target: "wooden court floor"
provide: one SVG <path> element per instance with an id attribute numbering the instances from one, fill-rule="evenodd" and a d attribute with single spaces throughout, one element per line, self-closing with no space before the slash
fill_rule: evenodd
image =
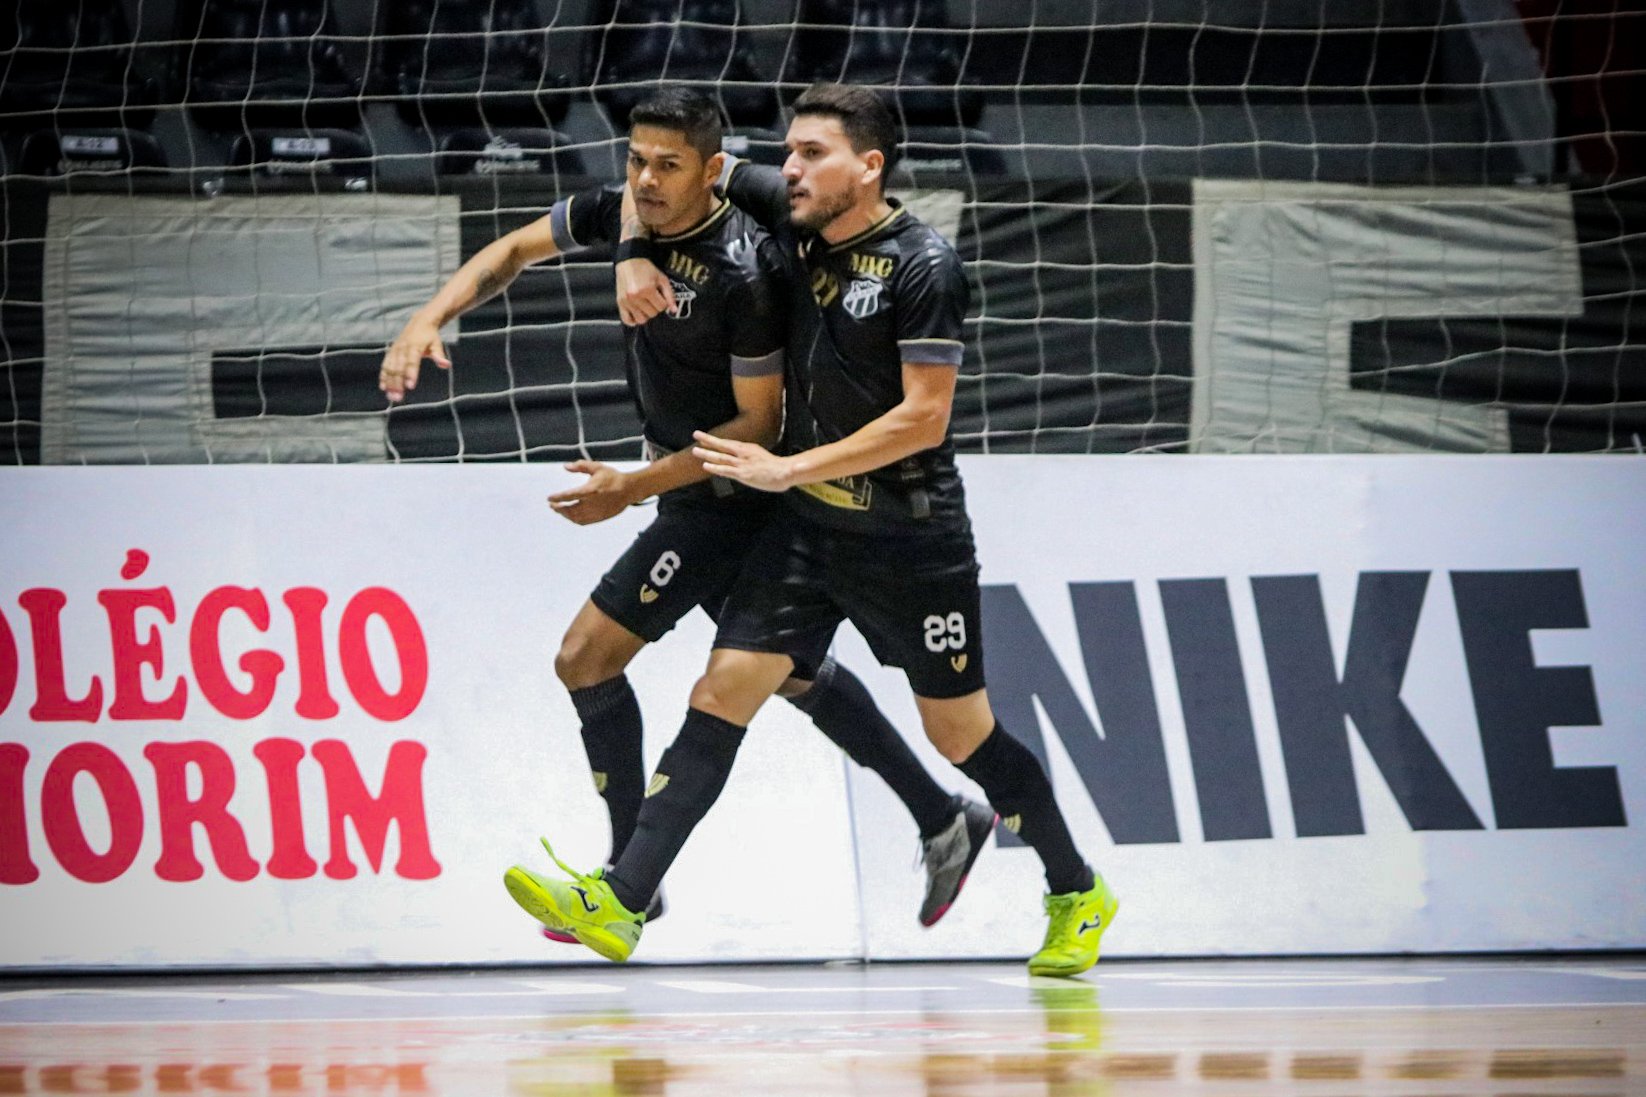
<path id="1" fill-rule="evenodd" d="M 976 1095 L 1173 1094 L 1646 1095 L 1646 956 L 1511 958 L 1106 962 L 1080 981 L 1031 978 L 1015 963 L 700 967 L 616 966 L 377 974 L 33 978 L 0 980 L 0 1093 L 663 1095 L 795 1094 Z"/>

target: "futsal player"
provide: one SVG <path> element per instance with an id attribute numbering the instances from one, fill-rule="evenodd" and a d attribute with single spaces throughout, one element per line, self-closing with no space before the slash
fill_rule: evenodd
<path id="1" fill-rule="evenodd" d="M 758 441 L 699 431 L 696 453 L 709 473 L 784 497 L 789 505 L 761 535 L 723 612 L 707 671 L 694 687 L 686 720 L 662 767 L 668 785 L 642 806 L 634 837 L 611 870 L 597 877 L 571 872 L 573 883 L 550 881 L 548 912 L 597 953 L 619 961 L 631 955 L 644 925 L 639 913 L 689 833 L 717 797 L 748 722 L 809 650 L 849 618 L 881 661 L 905 671 L 930 741 L 985 791 L 992 806 L 1041 858 L 1046 873 L 1048 928 L 1028 967 L 1034 974 L 1073 975 L 1091 968 L 1119 901 L 1078 852 L 1039 760 L 997 722 L 987 698 L 980 641 L 978 568 L 949 426 L 968 290 L 958 256 L 943 238 L 883 192 L 896 155 L 896 128 L 886 106 L 867 88 L 818 84 L 796 100 L 783 170 L 730 164 L 725 193 L 773 232 L 790 290 L 786 416 L 780 457 Z M 642 318 L 659 314 L 669 302 L 666 284 L 627 297 L 623 304 Z"/>
<path id="2" fill-rule="evenodd" d="M 614 864 L 631 839 L 647 786 L 643 768 L 641 713 L 625 669 L 646 644 L 657 641 L 696 606 L 716 616 L 756 536 L 782 508 L 775 497 L 722 480 L 711 481 L 691 449 L 695 430 L 756 442 L 775 441 L 782 415 L 784 316 L 776 276 L 775 242 L 747 215 L 713 193 L 722 164 L 720 115 L 713 102 L 693 92 L 668 88 L 633 110 L 626 173 L 640 223 L 652 234 L 647 248 L 673 276 L 674 312 L 652 324 L 625 329 L 627 379 L 642 423 L 648 463 L 628 473 L 588 459 L 566 466 L 588 479 L 548 499 L 555 512 L 580 525 L 601 522 L 646 499 L 658 497 L 657 516 L 602 578 L 565 633 L 554 667 L 576 710 L 594 783 L 609 812 Z M 829 637 L 818 634 L 797 652 L 781 689 L 842 751 L 883 778 L 908 808 L 920 831 L 927 879 L 919 919 L 933 925 L 951 905 L 996 820 L 993 810 L 946 792 L 934 782 L 855 676 L 826 656 Z M 449 369 L 438 328 L 511 284 L 525 266 L 595 244 L 618 243 L 623 189 L 620 185 L 573 195 L 556 203 L 547 215 L 483 248 L 409 321 L 384 358 L 379 385 L 393 402 L 415 385 L 423 357 Z M 515 867 L 504 880 L 518 903 L 535 914 L 541 888 L 532 872 Z M 655 920 L 663 911 L 655 884 L 636 908 Z M 689 745 L 674 745 L 659 768 L 668 773 Z M 550 920 L 544 932 L 558 940 L 573 941 Z"/>

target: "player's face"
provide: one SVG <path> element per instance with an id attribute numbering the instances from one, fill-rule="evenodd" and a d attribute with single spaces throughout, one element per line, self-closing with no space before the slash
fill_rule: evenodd
<path id="1" fill-rule="evenodd" d="M 631 132 L 627 162 L 627 180 L 635 201 L 639 218 L 646 227 L 661 234 L 670 234 L 688 229 L 708 213 L 712 198 L 711 187 L 718 174 L 720 157 L 712 157 L 708 163 L 688 144 L 682 132 L 646 125 L 636 125 Z"/>
<path id="2" fill-rule="evenodd" d="M 787 182 L 792 222 L 804 228 L 821 233 L 828 225 L 863 200 L 873 199 L 883 157 L 876 149 L 860 154 L 854 151 L 839 118 L 826 115 L 800 115 L 789 126 L 786 143 L 789 153 L 782 171 Z"/>

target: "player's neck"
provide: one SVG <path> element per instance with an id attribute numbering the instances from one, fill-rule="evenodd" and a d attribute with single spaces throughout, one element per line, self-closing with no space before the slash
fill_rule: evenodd
<path id="1" fill-rule="evenodd" d="M 882 193 L 866 197 L 841 214 L 823 228 L 819 234 L 827 244 L 837 244 L 861 234 L 891 214 L 892 208 Z"/>
<path id="2" fill-rule="evenodd" d="M 710 193 L 704 196 L 701 202 L 695 203 L 679 217 L 653 230 L 654 235 L 661 237 L 677 236 L 690 231 L 708 219 L 725 201 Z"/>

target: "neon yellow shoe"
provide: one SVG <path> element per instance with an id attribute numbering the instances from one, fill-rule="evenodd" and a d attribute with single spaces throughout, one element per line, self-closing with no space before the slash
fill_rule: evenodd
<path id="1" fill-rule="evenodd" d="M 1094 873 L 1094 886 L 1088 891 L 1044 896 L 1044 908 L 1050 920 L 1042 947 L 1028 961 L 1029 972 L 1034 975 L 1071 976 L 1086 972 L 1097 962 L 1101 937 L 1117 913 L 1119 902 L 1100 874 Z"/>
<path id="2" fill-rule="evenodd" d="M 603 869 L 587 874 L 577 872 L 559 860 L 546 839 L 540 839 L 552 860 L 571 877 L 571 881 L 549 879 L 517 865 L 504 873 L 504 885 L 515 902 L 550 930 L 565 931 L 606 959 L 621 962 L 631 957 L 641 935 L 646 914 L 630 912 L 620 903 L 603 877 Z"/>

